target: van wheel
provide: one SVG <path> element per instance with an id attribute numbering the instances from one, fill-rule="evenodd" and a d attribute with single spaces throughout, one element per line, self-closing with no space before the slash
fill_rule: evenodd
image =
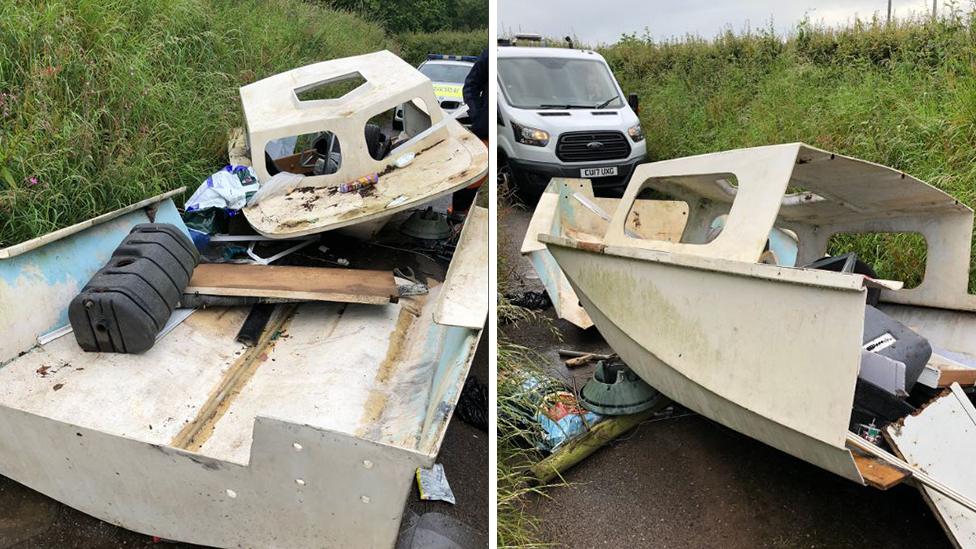
<path id="1" fill-rule="evenodd" d="M 526 205 L 534 205 L 539 199 L 541 195 L 540 191 L 533 189 L 529 183 L 529 178 L 508 163 L 507 158 L 500 150 L 498 159 L 497 184 L 497 188 L 499 196 L 512 203 L 520 203 Z"/>

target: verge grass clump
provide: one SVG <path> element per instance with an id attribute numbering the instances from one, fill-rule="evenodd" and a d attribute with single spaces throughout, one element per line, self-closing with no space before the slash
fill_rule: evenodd
<path id="1" fill-rule="evenodd" d="M 116 0 L 97 2 L 81 0 L 0 2 L 0 247 L 8 246 L 180 186 L 192 189 L 225 162 L 226 131 L 242 124 L 237 87 L 285 70 L 318 61 L 393 47 L 382 28 L 359 17 L 294 0 Z"/>
<path id="2" fill-rule="evenodd" d="M 651 161 L 737 148 L 798 141 L 835 152 L 876 162 L 904 171 L 940 188 L 972 208 L 976 204 L 976 7 L 954 8 L 940 19 L 914 18 L 886 24 L 879 19 L 859 20 L 844 28 L 827 28 L 804 20 L 785 38 L 768 29 L 723 34 L 710 41 L 694 37 L 658 43 L 646 36 L 626 35 L 616 44 L 601 48 L 626 92 L 637 92 Z M 918 240 L 873 236 L 840 240 L 830 253 L 854 251 L 881 264 L 885 276 L 914 282 L 922 274 L 912 271 L 925 256 Z"/>
<path id="3" fill-rule="evenodd" d="M 497 426 L 497 546 L 501 548 L 517 547 L 526 548 L 551 546 L 542 540 L 540 521 L 527 507 L 533 497 L 546 497 L 546 486 L 534 486 L 528 481 L 527 470 L 540 459 L 538 453 L 530 447 L 528 441 L 537 440 L 541 433 L 531 425 L 527 425 L 520 419 L 534 414 L 531 391 L 525 388 L 523 381 L 529 376 L 546 379 L 537 354 L 532 350 L 501 340 L 498 345 Z M 510 316 L 521 318 L 521 313 L 509 311 Z M 511 306 L 501 304 L 499 309 Z"/>

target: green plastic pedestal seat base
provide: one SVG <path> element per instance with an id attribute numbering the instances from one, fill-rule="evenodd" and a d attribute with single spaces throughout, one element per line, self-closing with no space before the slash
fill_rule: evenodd
<path id="1" fill-rule="evenodd" d="M 659 392 L 645 382 L 624 363 L 618 360 L 599 361 L 592 379 L 585 384 L 580 394 L 580 400 L 584 408 L 596 413 L 610 416 L 627 415 L 641 412 L 651 408 L 661 396 Z"/>
<path id="2" fill-rule="evenodd" d="M 401 225 L 401 232 L 411 237 L 423 240 L 441 240 L 446 238 L 451 235 L 451 228 L 447 220 L 445 215 L 434 211 L 430 206 L 422 211 L 419 210 L 412 213 L 410 217 Z"/>

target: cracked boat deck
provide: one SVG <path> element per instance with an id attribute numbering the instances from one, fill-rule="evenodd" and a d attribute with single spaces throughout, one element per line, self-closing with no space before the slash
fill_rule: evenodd
<path id="1" fill-rule="evenodd" d="M 266 337 L 253 349 L 235 342 L 235 334 L 247 315 L 248 308 L 217 308 L 197 311 L 143 355 L 83 353 L 70 334 L 33 349 L 0 369 L 0 404 L 67 423 L 145 442 L 190 450 L 219 460 L 248 464 L 255 417 L 264 416 L 338 432 L 426 453 L 422 432 L 439 348 L 427 344 L 429 334 L 437 329 L 431 318 L 436 289 L 426 298 L 403 298 L 399 304 L 382 305 L 306 304 L 296 307 L 281 306 L 272 323 L 278 337 Z"/>
<path id="2" fill-rule="evenodd" d="M 70 333 L 50 340 L 49 334 L 67 324 L 67 304 L 136 224 L 152 221 L 184 226 L 171 200 L 165 195 L 0 252 L 0 382 L 0 473 L 69 506 L 124 528 L 163 538 L 217 547 L 390 547 L 394 543 L 416 469 L 434 464 L 482 330 L 441 320 L 452 275 L 449 269 L 445 285 L 431 282 L 428 295 L 399 298 L 398 303 L 370 304 L 312 303 L 278 305 L 258 343 L 249 349 L 234 340 L 249 308 L 198 309 L 143 354 L 85 353 Z M 488 242 L 486 216 L 476 209 L 465 226 L 451 264 L 463 267 L 479 258 Z M 467 302 L 483 320 L 487 314 L 488 286 L 487 278 L 471 283 L 483 290 Z"/>

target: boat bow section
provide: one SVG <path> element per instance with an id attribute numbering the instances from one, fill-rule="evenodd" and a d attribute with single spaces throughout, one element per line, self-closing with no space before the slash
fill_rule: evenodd
<path id="1" fill-rule="evenodd" d="M 859 364 L 864 295 L 859 291 L 821 288 L 701 269 L 686 268 L 549 243 L 549 247 L 603 337 L 641 377 L 670 398 L 722 424 L 859 483 L 861 477 L 845 444 Z"/>

